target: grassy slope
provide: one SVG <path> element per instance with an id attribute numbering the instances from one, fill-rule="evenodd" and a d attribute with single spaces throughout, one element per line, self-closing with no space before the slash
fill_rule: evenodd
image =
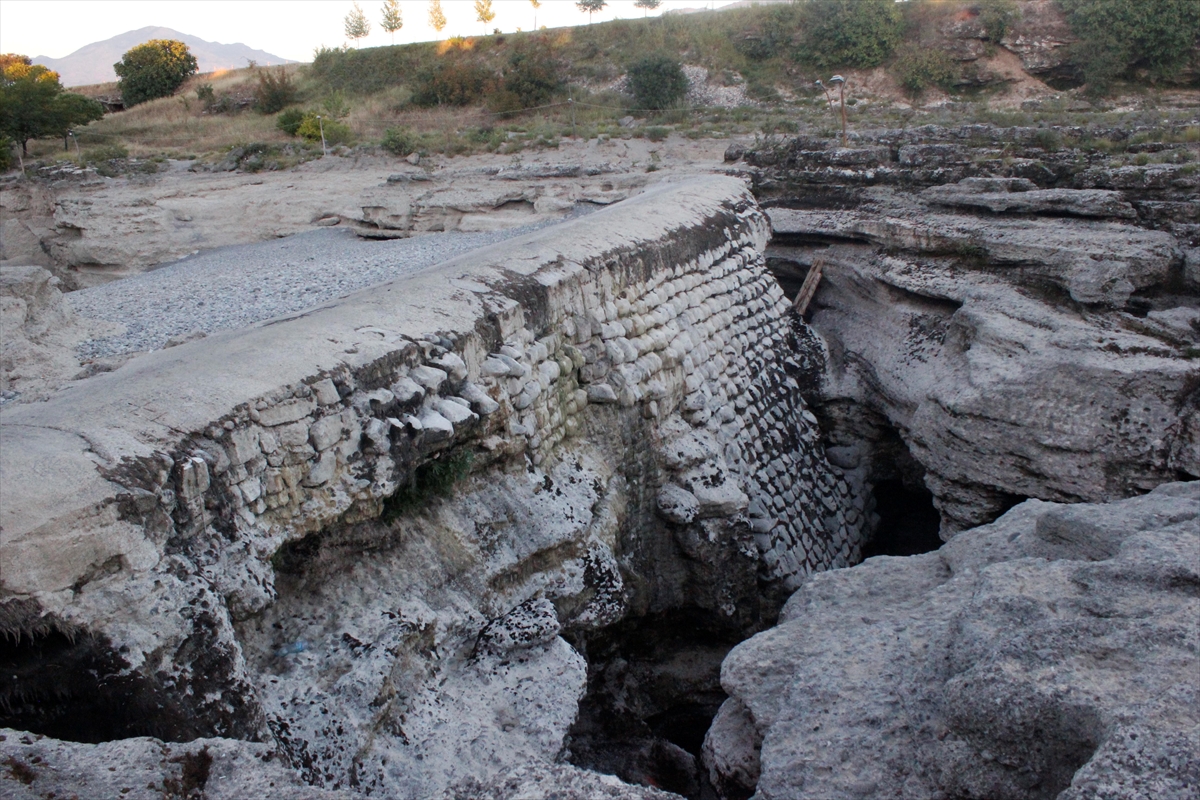
<path id="1" fill-rule="evenodd" d="M 671 128 L 693 137 L 806 130 L 832 136 L 835 125 L 823 98 L 811 88 L 817 71 L 797 61 L 793 40 L 799 21 L 797 6 L 770 6 L 638 20 L 623 20 L 575 28 L 328 53 L 314 64 L 290 67 L 301 107 L 318 110 L 341 105 L 358 144 L 378 144 L 389 127 L 411 128 L 424 150 L 451 154 L 482 151 L 511 152 L 527 146 L 553 146 L 562 135 L 661 136 Z M 218 156 L 233 147 L 253 142 L 296 150 L 300 142 L 275 128 L 275 119 L 252 110 L 217 114 L 203 112 L 195 90 L 207 82 L 219 96 L 251 98 L 257 78 L 252 69 L 194 77 L 176 96 L 153 101 L 90 124 L 80 137 L 84 150 L 118 143 L 135 156 Z M 548 41 L 576 98 L 605 108 L 563 106 L 519 114 L 492 115 L 484 106 L 419 108 L 411 104 L 413 77 L 441 59 L 456 58 L 477 63 L 498 74 L 520 43 L 536 35 Z M 680 108 L 643 116 L 645 125 L 630 132 L 617 122 L 627 114 L 628 100 L 607 89 L 633 60 L 654 51 L 671 54 L 684 63 L 708 68 L 711 82 L 742 86 L 753 102 L 740 109 Z M 1035 124 L 1040 121 L 1074 124 L 1104 123 L 1105 115 L 1068 113 L 1065 101 L 1036 112 L 988 112 L 985 102 L 917 112 L 857 90 L 864 102 L 852 109 L 853 125 L 870 126 L 962 121 L 963 117 L 1012 124 Z M 931 28 L 930 14 L 948 13 L 965 3 L 908 5 L 910 39 Z M 61 145 L 48 141 L 37 143 L 34 154 L 61 155 Z M 90 94 L 116 91 L 111 87 L 91 87 Z M 986 102 L 986 90 L 967 99 Z"/>

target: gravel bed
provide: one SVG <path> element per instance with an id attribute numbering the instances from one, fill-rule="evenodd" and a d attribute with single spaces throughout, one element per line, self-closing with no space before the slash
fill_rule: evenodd
<path id="1" fill-rule="evenodd" d="M 493 232 L 428 234 L 405 239 L 364 240 L 345 228 L 322 228 L 267 242 L 218 248 L 158 267 L 138 275 L 65 295 L 77 315 L 125 325 L 123 334 L 84 341 L 77 349 L 83 361 L 163 348 L 171 338 L 245 327 L 270 318 L 311 308 L 367 287 L 409 275 L 459 255 L 560 222 L 555 220 Z M 596 206 L 580 205 L 567 218 L 573 218 L 596 210 Z"/>

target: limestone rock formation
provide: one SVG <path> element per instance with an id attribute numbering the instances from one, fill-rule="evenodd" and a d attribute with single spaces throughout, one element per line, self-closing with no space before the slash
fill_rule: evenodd
<path id="1" fill-rule="evenodd" d="M 1086 798 L 1180 800 L 1193 797 L 1200 778 L 1200 703 L 1196 624 L 1200 611 L 1200 482 L 1165 484 L 1146 495 L 1110 504 L 1061 505 L 1030 500 L 990 525 L 960 533 L 937 552 L 905 558 L 878 557 L 859 566 L 815 575 L 788 601 L 779 626 L 737 646 L 723 665 L 722 682 L 730 696 L 706 742 L 706 760 L 727 797 L 748 796 L 760 767 L 755 798 L 840 797 L 873 798 Z"/>
<path id="2" fill-rule="evenodd" d="M 1187 254 L 1200 236 L 1195 174 L 1169 166 L 1110 169 L 1082 145 L 1059 153 L 1038 146 L 1039 138 L 1079 142 L 1079 132 L 974 127 L 880 132 L 850 150 L 801 137 L 769 164 L 758 162 L 757 191 L 776 206 L 769 210 L 775 232 L 773 270 L 795 288 L 813 262 L 820 262 L 824 277 L 811 308 L 811 324 L 824 351 L 825 373 L 809 393 L 824 421 L 830 457 L 868 487 L 892 478 L 932 492 L 944 535 L 989 521 L 1027 497 L 1066 502 L 1097 501 L 1142 493 L 1167 480 L 1200 476 L 1200 399 L 1194 355 L 1200 342 L 1200 286 L 1189 276 Z M 991 160 L 992 142 L 1011 141 L 1008 159 Z"/>
<path id="3" fill-rule="evenodd" d="M 42 800 L 46 798 L 128 798 L 132 800 L 203 797 L 207 800 L 242 800 L 257 797 L 285 800 L 350 800 L 350 793 L 315 788 L 306 783 L 266 745 L 226 739 L 198 739 L 182 744 L 141 737 L 97 744 L 68 742 L 9 729 L 0 729 L 0 794 L 11 800 Z"/>
<path id="4" fill-rule="evenodd" d="M 661 186 L 627 204 L 463 257 L 412 278 L 372 288 L 327 307 L 137 357 L 115 372 L 90 378 L 42 402 L 2 410 L 0 628 L 18 640 L 0 702 L 6 724 L 53 736 L 98 742 L 148 735 L 169 742 L 210 736 L 264 743 L 311 786 L 407 798 L 431 797 L 460 786 L 501 794 L 510 783 L 547 786 L 590 676 L 584 657 L 570 645 L 620 621 L 687 608 L 744 635 L 769 625 L 781 595 L 811 571 L 857 561 L 867 527 L 863 500 L 827 462 L 794 376 L 798 350 L 787 301 L 764 267 L 767 220 L 739 180 L 708 178 Z M 658 501 L 667 485 L 694 499 L 695 515 L 671 514 Z M 583 793 L 591 780 L 561 768 Z"/>
<path id="5" fill-rule="evenodd" d="M 60 281 L 44 268 L 36 266 L 2 266 L 0 270 L 0 403 L 22 394 L 28 399 L 43 397 L 63 382 L 80 372 L 80 362 L 74 347 L 88 336 L 108 333 L 112 327 L 102 322 L 80 319 L 74 315 L 59 289 Z"/>

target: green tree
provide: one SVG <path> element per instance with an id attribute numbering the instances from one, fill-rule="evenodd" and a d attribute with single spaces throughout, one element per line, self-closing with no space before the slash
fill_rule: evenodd
<path id="1" fill-rule="evenodd" d="M 644 13 L 644 17 L 647 15 L 649 10 L 657 9 L 661 4 L 661 0 L 635 0 L 634 6 L 643 9 Z"/>
<path id="2" fill-rule="evenodd" d="M 114 69 L 119 78 L 118 85 L 127 108 L 146 101 L 171 95 L 192 75 L 198 71 L 198 64 L 185 43 L 175 40 L 152 40 L 126 51 L 120 62 L 114 64 Z"/>
<path id="3" fill-rule="evenodd" d="M 73 126 L 86 124 L 103 116 L 103 108 L 100 103 L 78 94 L 64 92 L 58 74 L 41 65 L 32 65 L 27 57 L 13 54 L 0 55 L 0 135 L 22 144 L 22 152 L 27 154 L 27 141 L 31 139 L 54 135 L 63 137 L 65 148 L 68 144 L 67 134 Z"/>
<path id="4" fill-rule="evenodd" d="M 430 0 L 429 10 L 428 14 L 430 27 L 431 25 L 439 35 L 446 26 L 447 22 L 440 0 Z"/>
<path id="5" fill-rule="evenodd" d="M 1058 0 L 1080 42 L 1073 47 L 1075 58 L 1081 65 L 1085 81 L 1095 91 L 1104 91 L 1112 81 L 1137 69 L 1146 69 L 1156 78 L 1166 77 L 1187 64 L 1200 38 L 1200 5 L 1193 0 Z"/>
<path id="6" fill-rule="evenodd" d="M 403 22 L 402 15 L 398 0 L 385 0 L 383 7 L 382 22 L 382 28 L 391 35 L 393 46 L 394 44 L 394 34 L 403 27 Z"/>
<path id="7" fill-rule="evenodd" d="M 474 0 L 474 8 L 477 20 L 483 24 L 485 32 L 488 24 L 495 18 L 496 14 L 492 6 L 492 0 Z"/>
<path id="8" fill-rule="evenodd" d="M 357 46 L 359 40 L 366 37 L 370 32 L 370 24 L 360 6 L 355 2 L 352 9 L 345 18 L 344 23 L 344 28 L 347 38 L 355 41 Z"/>
<path id="9" fill-rule="evenodd" d="M 54 134 L 63 137 L 64 151 L 69 149 L 69 134 L 72 128 L 78 125 L 85 125 L 104 116 L 104 108 L 98 101 L 79 94 L 64 92 L 55 98 L 52 110 L 52 121 L 45 134 Z"/>
<path id="10" fill-rule="evenodd" d="M 589 24 L 591 24 L 593 13 L 602 10 L 607 4 L 606 0 L 576 0 L 576 5 L 580 11 L 588 13 L 589 17 Z"/>
<path id="11" fill-rule="evenodd" d="M 879 65 L 888 57 L 899 43 L 902 36 L 902 13 L 895 0 L 811 0 L 804 7 L 804 35 L 799 54 L 802 60 L 819 66 L 869 68 Z"/>

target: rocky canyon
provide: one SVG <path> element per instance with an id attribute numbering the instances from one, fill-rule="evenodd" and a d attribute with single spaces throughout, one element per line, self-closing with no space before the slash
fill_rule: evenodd
<path id="1" fill-rule="evenodd" d="M 846 142 L 810 134 L 742 144 L 650 175 L 605 159 L 599 142 L 582 160 L 476 175 L 489 189 L 461 198 L 408 172 L 271 222 L 291 237 L 235 251 L 253 270 L 286 247 L 293 270 L 304 247 L 392 247 L 397 239 L 533 225 L 368 284 L 337 284 L 311 302 L 254 313 L 253 289 L 229 298 L 210 326 L 131 333 L 130 320 L 96 311 L 110 287 L 129 286 L 172 306 L 198 295 L 185 262 L 136 275 L 190 246 L 245 245 L 187 227 L 202 211 L 149 186 L 137 214 L 157 215 L 143 261 L 114 254 L 135 240 L 4 223 L 43 258 L 3 267 L 6 393 L 0 415 L 0 784 L 6 796 L 164 798 L 869 798 L 1122 800 L 1196 797 L 1200 774 L 1200 177 L 1190 162 L 1114 166 L 1083 129 L 984 125 L 859 130 Z M 4 203 L 48 203 L 45 187 L 23 188 Z M 74 208 L 92 227 L 116 205 Z M 805 309 L 794 303 L 807 279 L 817 287 Z"/>

